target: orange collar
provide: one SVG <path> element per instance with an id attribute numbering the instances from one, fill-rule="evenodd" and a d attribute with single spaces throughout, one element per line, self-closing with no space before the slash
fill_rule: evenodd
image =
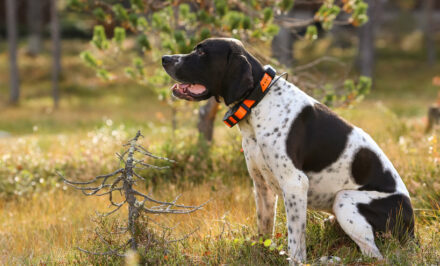
<path id="1" fill-rule="evenodd" d="M 265 72 L 257 87 L 247 96 L 245 100 L 237 104 L 232 108 L 228 110 L 223 119 L 224 123 L 230 128 L 237 124 L 249 114 L 251 110 L 251 108 L 256 106 L 266 94 L 269 91 L 270 85 L 276 74 L 276 70 L 269 65 L 264 66 Z"/>

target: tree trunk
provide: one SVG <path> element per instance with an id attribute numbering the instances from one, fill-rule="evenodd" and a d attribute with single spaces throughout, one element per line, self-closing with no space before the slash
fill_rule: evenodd
<path id="1" fill-rule="evenodd" d="M 430 107 L 429 106 L 428 115 L 428 123 L 427 127 L 425 131 L 427 133 L 431 131 L 434 128 L 438 127 L 440 123 L 440 108 L 438 105 L 434 105 Z"/>
<path id="2" fill-rule="evenodd" d="M 51 17 L 51 26 L 52 48 L 53 63 L 52 70 L 52 92 L 54 104 L 55 108 L 57 108 L 59 103 L 59 78 L 61 70 L 61 46 L 60 33 L 58 13 L 57 4 L 58 0 L 51 0 L 51 5 L 50 9 Z"/>
<path id="3" fill-rule="evenodd" d="M 360 74 L 369 77 L 373 78 L 374 67 L 375 63 L 375 33 L 376 27 L 379 23 L 380 16 L 382 4 L 382 0 L 367 0 L 368 5 L 369 5 L 367 13 L 370 20 L 364 25 L 360 27 L 359 32 L 359 41 L 358 62 L 360 70 Z"/>
<path id="4" fill-rule="evenodd" d="M 434 36 L 435 33 L 434 28 L 433 14 L 434 4 L 434 0 L 426 0 L 424 1 L 425 31 L 425 37 L 427 53 L 427 60 L 429 64 L 431 66 L 435 64 L 436 58 L 436 50 Z"/>
<path id="5" fill-rule="evenodd" d="M 287 28 L 281 26 L 278 34 L 273 38 L 271 46 L 272 48 L 272 55 L 281 63 L 287 67 L 291 67 L 294 61 L 293 50 L 293 46 L 295 39 L 295 37 L 291 30 Z"/>
<path id="6" fill-rule="evenodd" d="M 215 99 L 214 97 L 211 97 L 206 104 L 199 109 L 199 114 L 198 129 L 200 134 L 202 134 L 205 139 L 209 141 L 212 141 L 213 137 L 214 125 L 215 120 L 218 109 L 219 104 Z"/>
<path id="7" fill-rule="evenodd" d="M 272 54 L 279 62 L 287 67 L 292 67 L 294 62 L 293 46 L 296 39 L 296 37 L 292 30 L 283 26 L 281 22 L 279 33 L 272 39 L 271 46 Z M 294 8 L 291 8 L 288 13 L 283 16 L 287 17 L 295 17 Z M 302 14 L 296 14 L 297 17 L 302 17 Z"/>
<path id="8" fill-rule="evenodd" d="M 18 104 L 20 92 L 19 85 L 19 74 L 17 62 L 17 38 L 18 40 L 17 33 L 17 0 L 7 0 L 6 3 L 7 30 L 8 42 L 9 54 L 10 76 L 10 103 L 14 104 Z"/>
<path id="9" fill-rule="evenodd" d="M 29 31 L 28 46 L 28 54 L 35 56 L 41 52 L 42 48 L 42 15 L 44 0 L 27 0 L 27 22 Z"/>

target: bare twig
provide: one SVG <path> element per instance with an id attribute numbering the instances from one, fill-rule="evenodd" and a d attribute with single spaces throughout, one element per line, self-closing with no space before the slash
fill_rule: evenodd
<path id="1" fill-rule="evenodd" d="M 105 252 L 94 252 L 79 248 L 78 249 L 83 252 L 94 255 L 110 255 L 125 256 L 119 252 L 129 245 L 131 249 L 136 250 L 138 246 L 136 239 L 136 228 L 137 220 L 141 214 L 188 214 L 199 210 L 205 206 L 209 201 L 197 206 L 188 206 L 176 203 L 181 195 L 176 196 L 172 202 L 156 200 L 152 197 L 134 189 L 137 180 L 145 181 L 145 178 L 135 172 L 136 169 L 165 169 L 169 166 L 158 166 L 150 164 L 141 159 L 136 158 L 137 155 L 143 155 L 155 159 L 162 160 L 173 163 L 175 162 L 167 158 L 154 155 L 138 144 L 136 143 L 142 135 L 140 131 L 131 139 L 123 146 L 128 148 L 120 154 L 116 153 L 117 157 L 125 166 L 109 174 L 97 176 L 91 180 L 87 181 L 74 181 L 64 178 L 61 174 L 57 172 L 66 184 L 80 191 L 87 196 L 101 196 L 108 195 L 108 199 L 110 203 L 110 207 L 115 207 L 111 211 L 99 214 L 100 217 L 105 217 L 117 212 L 125 205 L 128 205 L 127 227 L 123 230 L 130 233 L 130 239 L 124 245 L 112 250 L 109 244 L 102 235 L 96 232 L 99 238 L 110 250 Z M 176 242 L 187 238 L 199 229 L 198 228 L 193 231 L 177 239 L 166 241 L 166 243 Z M 122 198 L 122 202 L 115 202 L 113 196 L 114 191 L 120 191 Z M 173 228 L 163 226 L 162 228 L 168 232 L 172 232 Z M 93 186 L 97 181 L 99 185 Z M 152 206 L 146 206 L 147 203 Z M 138 198 L 142 199 L 140 202 Z"/>

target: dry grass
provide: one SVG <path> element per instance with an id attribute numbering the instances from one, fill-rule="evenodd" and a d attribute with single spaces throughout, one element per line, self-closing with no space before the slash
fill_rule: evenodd
<path id="1" fill-rule="evenodd" d="M 178 130 L 171 141 L 169 107 L 158 100 L 151 87 L 142 87 L 129 82 L 104 84 L 96 80 L 93 73 L 81 65 L 76 55 L 84 45 L 70 42 L 69 54 L 65 56 L 63 63 L 70 72 L 64 76 L 61 109 L 53 111 L 48 97 L 49 87 L 48 77 L 49 61 L 44 57 L 37 60 L 26 58 L 21 61 L 21 68 L 30 75 L 23 82 L 23 100 L 20 107 L 10 107 L 2 104 L 0 111 L 0 129 L 12 133 L 11 137 L 0 139 L 0 264 L 121 264 L 117 258 L 94 259 L 73 249 L 78 246 L 93 249 L 103 249 L 94 242 L 95 212 L 108 210 L 107 199 L 87 198 L 80 193 L 64 187 L 55 174 L 55 169 L 61 170 L 70 178 L 86 179 L 116 167 L 114 152 L 119 151 L 120 144 L 140 128 L 146 137 L 143 145 L 155 153 L 169 154 L 171 143 L 181 153 L 195 137 L 195 114 L 191 105 L 184 102 L 179 103 Z M 392 239 L 387 238 L 379 245 L 387 261 L 376 262 L 363 258 L 363 262 L 377 264 L 434 264 L 440 262 L 440 216 L 439 212 L 440 192 L 440 146 L 437 132 L 424 134 L 426 107 L 437 93 L 429 83 L 433 73 L 440 72 L 440 68 L 428 68 L 410 58 L 403 59 L 387 57 L 380 61 L 376 89 L 366 101 L 352 109 L 336 110 L 344 117 L 372 135 L 394 164 L 409 189 L 416 210 L 417 230 L 420 246 L 410 245 L 402 248 Z M 183 170 L 169 180 L 169 174 L 159 175 L 163 179 L 152 191 L 156 198 L 169 200 L 182 192 L 181 203 L 196 204 L 212 199 L 206 208 L 192 215 L 165 217 L 164 222 L 174 225 L 179 223 L 174 237 L 200 227 L 192 237 L 167 249 L 144 255 L 143 259 L 151 264 L 188 264 L 192 263 L 221 264 L 282 264 L 287 262 L 284 256 L 257 243 L 255 209 L 251 183 L 243 169 L 238 134 L 217 123 L 214 146 L 211 150 L 210 163 L 196 149 L 186 155 L 170 153 L 178 159 Z M 323 255 L 339 255 L 346 263 L 357 264 L 361 255 L 352 241 L 335 225 L 324 225 L 326 214 L 310 212 L 307 226 L 308 240 L 308 260 L 313 263 Z M 280 203 L 277 224 L 276 246 L 286 248 L 283 208 Z M 4 104 L 7 93 L 6 57 L 0 53 L 0 95 Z M 411 69 L 414 79 L 406 80 L 399 76 Z M 189 182 L 196 176 L 205 175 L 203 182 Z M 113 219 L 124 219 L 124 211 Z M 393 86 L 403 91 L 392 91 Z M 420 88 L 421 94 L 412 88 Z M 389 70 L 388 75 L 380 74 Z"/>
<path id="2" fill-rule="evenodd" d="M 95 210 L 102 211 L 108 210 L 108 202 L 104 199 L 87 198 L 69 188 L 65 191 L 61 184 L 23 197 L 13 197 L 0 202 L 0 212 L 5 214 L 0 217 L 0 250 L 2 250 L 0 261 L 14 264 L 47 262 L 52 263 L 72 263 L 89 261 L 91 258 L 77 252 L 75 246 L 102 248 L 91 244 L 93 240 L 92 230 L 96 225 L 92 220 Z M 436 134 L 424 135 L 424 123 L 421 118 L 401 120 L 381 104 L 366 102 L 352 110 L 340 110 L 341 115 L 370 132 L 394 163 L 401 174 L 411 193 L 416 208 L 417 226 L 417 234 L 420 240 L 421 248 L 407 248 L 401 251 L 392 240 L 381 245 L 381 250 L 388 256 L 388 263 L 395 262 L 409 263 L 437 261 L 440 257 L 438 241 L 440 224 L 438 203 L 440 182 L 436 179 L 440 172 L 438 162 L 440 158 L 439 145 Z M 256 236 L 256 227 L 254 205 L 251 183 L 244 177 L 235 177 L 224 183 L 221 178 L 215 176 L 200 184 L 185 183 L 177 185 L 165 182 L 153 191 L 156 198 L 170 199 L 175 195 L 182 193 L 181 203 L 190 204 L 198 204 L 208 199 L 213 199 L 203 210 L 191 215 L 168 217 L 162 221 L 172 225 L 181 224 L 176 228 L 175 237 L 200 227 L 198 232 L 176 249 L 184 250 L 186 261 L 198 262 L 211 261 L 226 263 L 232 258 L 243 259 L 261 254 L 276 261 L 280 259 L 276 252 L 267 254 L 261 248 L 250 245 Z M 70 135 L 67 142 L 56 135 L 41 137 L 30 135 L 19 138 L 21 144 L 11 151 L 22 151 L 22 157 L 28 153 L 36 155 L 34 149 L 25 150 L 24 146 L 37 147 L 42 144 L 43 150 L 40 155 L 47 153 L 60 158 L 71 156 L 70 167 L 77 165 L 87 173 L 83 179 L 111 168 L 112 154 L 118 146 L 133 130 L 129 129 L 117 129 L 115 125 L 84 134 Z M 356 260 L 360 255 L 355 246 L 337 227 L 326 227 L 323 223 L 324 214 L 310 213 L 308 229 L 309 239 L 309 259 L 313 261 L 324 255 L 337 255 L 345 257 L 348 262 Z M 143 142 L 156 152 L 165 139 L 156 139 L 157 129 L 149 132 Z M 285 234 L 283 211 L 281 206 L 276 231 Z M 18 139 L 14 138 L 0 142 L 0 150 L 7 151 Z M 231 133 L 218 127 L 217 137 L 232 138 Z M 45 138 L 55 139 L 50 145 L 45 144 Z M 49 158 L 42 157 L 40 163 L 44 166 Z M 197 163 L 198 157 L 185 164 Z M 122 212 L 118 217 L 122 220 L 126 213 Z M 224 230 L 223 238 L 220 242 L 219 237 Z M 150 135 L 155 145 L 149 141 Z M 11 156 L 21 156 L 18 152 Z M 220 142 L 218 146 L 228 145 Z M 235 144 L 238 153 L 239 144 Z M 213 156 L 218 160 L 222 158 Z"/>

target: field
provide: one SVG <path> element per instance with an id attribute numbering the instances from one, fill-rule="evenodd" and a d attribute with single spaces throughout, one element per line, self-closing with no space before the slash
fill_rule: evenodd
<path id="1" fill-rule="evenodd" d="M 94 231 L 96 227 L 107 237 L 106 233 L 123 224 L 126 210 L 104 220 L 97 218 L 95 211 L 109 211 L 107 198 L 87 197 L 65 185 L 56 174 L 56 170 L 73 179 L 85 180 L 117 168 L 119 163 L 114 154 L 140 129 L 144 136 L 142 143 L 149 151 L 178 161 L 170 170 L 145 172 L 147 184 L 138 186 L 160 199 L 171 200 L 181 192 L 180 202 L 190 205 L 212 200 L 201 210 L 191 215 L 156 217 L 164 223 L 174 227 L 170 240 L 199 228 L 196 232 L 184 240 L 166 245 L 160 235 L 160 228 L 150 225 L 157 230 L 150 235 L 145 227 L 145 234 L 159 243 L 141 251 L 138 256 L 129 256 L 127 263 L 135 261 L 152 264 L 258 264 L 287 264 L 284 209 L 279 200 L 275 237 L 270 242 L 257 235 L 252 185 L 245 168 L 238 131 L 228 129 L 218 120 L 212 147 L 198 140 L 195 127 L 197 118 L 193 103 L 175 103 L 177 110 L 177 131 L 171 131 L 171 110 L 168 104 L 159 100 L 152 83 L 142 86 L 124 78 L 108 83 L 98 80 L 92 70 L 85 68 L 78 56 L 79 51 L 86 45 L 75 40 L 64 43 L 62 98 L 59 109 L 53 109 L 50 97 L 50 60 L 47 55 L 29 59 L 21 50 L 22 98 L 20 106 L 7 106 L 7 54 L 0 54 L 0 264 L 64 265 L 75 264 L 120 264 L 124 259 L 117 257 L 100 257 L 81 253 L 74 247 L 82 247 L 90 250 L 105 251 L 106 246 L 100 244 Z M 355 245 L 336 224 L 324 222 L 327 213 L 308 211 L 307 238 L 308 263 L 317 263 L 322 256 L 338 256 L 346 264 L 438 264 L 440 260 L 440 143 L 438 131 L 425 133 L 427 107 L 436 101 L 438 87 L 432 86 L 432 78 L 440 73 L 440 65 L 431 68 L 424 63 L 423 54 L 381 49 L 378 54 L 377 77 L 371 94 L 362 102 L 348 109 L 334 109 L 344 118 L 368 132 L 379 144 L 394 164 L 410 191 L 415 209 L 417 243 L 410 243 L 402 247 L 392 237 L 385 235 L 377 242 L 386 259 L 382 262 L 363 258 Z M 118 236 L 109 243 L 113 246 L 123 242 L 124 236 Z M 159 63 L 152 61 L 151 70 L 159 68 Z M 348 50 L 347 60 L 354 56 L 354 51 Z"/>

